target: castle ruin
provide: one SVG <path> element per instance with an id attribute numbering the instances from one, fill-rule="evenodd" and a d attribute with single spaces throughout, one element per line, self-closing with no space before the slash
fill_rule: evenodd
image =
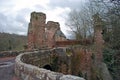
<path id="1" fill-rule="evenodd" d="M 30 50 L 37 49 L 46 49 L 50 50 L 50 48 L 53 48 L 55 49 L 53 51 L 46 55 L 48 55 L 51 53 L 55 53 L 51 56 L 55 56 L 53 57 L 50 56 L 50 60 L 54 60 L 58 62 L 54 64 L 53 65 L 54 61 L 52 63 L 52 68 L 55 68 L 57 65 L 57 69 L 59 69 L 54 71 L 60 72 L 66 74 L 71 74 L 84 77 L 87 80 L 112 80 L 111 76 L 110 76 L 109 72 L 105 63 L 103 63 L 103 57 L 102 50 L 104 41 L 102 37 L 102 32 L 103 22 L 101 18 L 100 19 L 99 14 L 97 14 L 93 15 L 93 19 L 94 25 L 93 23 L 94 29 L 94 41 L 93 39 L 91 43 L 90 41 L 86 39 L 82 41 L 71 40 L 67 40 L 65 36 L 60 29 L 60 25 L 58 22 L 48 21 L 46 24 L 46 16 L 44 13 L 32 12 L 28 30 L 28 47 Z M 47 64 L 51 65 L 51 63 L 48 63 L 48 56 L 47 58 L 43 52 L 44 56 L 41 58 L 46 58 L 43 60 L 39 62 L 44 63 L 44 65 L 46 65 L 45 62 L 47 62 Z M 62 53 L 61 50 L 64 51 L 65 47 L 66 47 L 66 52 Z M 75 44 L 77 44 L 77 46 L 73 46 Z M 72 45 L 72 48 L 69 48 L 71 45 Z M 60 48 L 61 48 L 60 51 L 57 49 Z M 35 63 L 36 62 L 32 62 L 31 64 Z M 60 46 L 64 46 L 64 48 L 62 47 Z M 59 48 L 55 48 L 53 47 L 57 47 Z M 57 59 L 58 57 L 58 60 L 55 60 Z M 105 73 L 103 72 L 106 71 Z M 67 48 L 68 46 L 68 49 Z M 70 49 L 70 52 L 69 50 Z M 55 52 L 56 51 L 58 52 Z"/>
<path id="2" fill-rule="evenodd" d="M 55 41 L 62 41 L 66 40 L 66 38 L 62 31 L 60 29 L 60 24 L 58 22 L 50 21 L 49 20 L 46 24 L 46 14 L 45 14 L 41 12 L 32 12 L 31 15 L 31 17 L 28 30 L 28 48 L 31 49 L 40 49 L 47 48 L 51 48 L 55 46 Z"/>

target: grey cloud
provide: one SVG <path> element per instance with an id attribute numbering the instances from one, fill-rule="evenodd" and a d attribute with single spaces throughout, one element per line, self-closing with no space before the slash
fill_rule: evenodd
<path id="1" fill-rule="evenodd" d="M 3 31 L 6 27 L 7 23 L 6 22 L 8 21 L 6 16 L 4 14 L 0 13 L 0 31 Z"/>
<path id="2" fill-rule="evenodd" d="M 14 33 L 19 33 L 17 34 L 21 33 L 24 33 L 26 36 L 28 25 L 29 22 L 26 21 L 25 16 L 28 15 L 29 15 L 30 11 L 29 9 L 23 9 L 19 11 L 18 12 L 16 16 L 13 21 L 14 21 L 12 26 L 13 26 L 11 30 L 11 32 L 17 31 Z"/>
<path id="3" fill-rule="evenodd" d="M 25 16 L 29 14 L 30 12 L 30 10 L 28 9 L 24 9 L 19 11 L 18 12 L 16 15 L 12 14 L 6 15 L 6 16 L 2 13 L 0 13 L 0 31 L 2 31 L 12 33 L 18 33 L 16 34 L 22 33 L 26 34 L 27 33 L 28 23 L 25 19 Z"/>
<path id="4" fill-rule="evenodd" d="M 19 33 L 17 34 L 22 33 L 26 34 L 27 32 L 28 23 L 25 19 L 25 16 L 30 13 L 30 10 L 25 8 L 26 9 L 24 9 L 17 11 L 17 14 L 16 11 L 12 12 L 14 10 L 11 10 L 15 7 L 15 3 L 14 0 L 0 0 L 0 32 L 4 32 L 15 33 Z"/>
<path id="5" fill-rule="evenodd" d="M 49 5 L 53 7 L 53 8 L 56 7 L 64 7 L 62 8 L 67 7 L 68 7 L 72 9 L 75 9 L 80 8 L 80 7 L 82 3 L 82 1 L 80 0 L 50 0 L 50 1 Z"/>
<path id="6" fill-rule="evenodd" d="M 12 33 L 16 33 L 21 30 L 22 32 L 21 28 L 16 27 L 20 25 L 16 24 L 20 22 L 21 21 L 17 21 L 14 16 L 16 15 L 8 13 L 9 12 L 11 12 L 11 10 L 14 6 L 14 2 L 13 4 L 14 0 L 0 0 L 0 32 L 7 32 Z M 7 11 L 7 14 L 6 13 Z"/>
<path id="7" fill-rule="evenodd" d="M 26 23 L 25 17 L 28 16 L 30 16 L 30 13 L 33 11 L 31 9 L 25 8 L 23 9 L 22 9 L 18 11 L 16 16 L 15 19 L 17 22 Z"/>

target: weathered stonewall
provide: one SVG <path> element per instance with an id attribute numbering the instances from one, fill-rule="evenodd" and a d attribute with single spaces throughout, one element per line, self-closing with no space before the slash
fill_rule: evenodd
<path id="1" fill-rule="evenodd" d="M 55 72 L 41 68 L 38 67 L 30 64 L 25 63 L 22 61 L 24 56 L 28 54 L 29 55 L 34 53 L 35 54 L 40 54 L 37 52 L 27 52 L 22 54 L 21 54 L 16 57 L 15 64 L 15 74 L 22 80 L 86 80 L 84 79 L 76 76 L 70 75 L 65 75 L 61 73 Z M 27 61 L 27 58 L 26 59 Z"/>
<path id="2" fill-rule="evenodd" d="M 59 41 L 66 40 L 66 37 L 65 36 L 60 29 L 60 24 L 57 22 L 52 21 L 48 21 L 46 25 L 46 14 L 45 14 L 41 12 L 32 12 L 31 15 L 31 17 L 28 30 L 28 48 L 31 49 L 38 49 L 47 48 L 51 48 L 55 46 L 55 41 Z"/>

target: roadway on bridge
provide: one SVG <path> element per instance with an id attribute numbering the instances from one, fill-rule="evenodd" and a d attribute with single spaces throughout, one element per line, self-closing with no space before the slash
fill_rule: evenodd
<path id="1" fill-rule="evenodd" d="M 6 57 L 4 58 L 0 58 L 0 80 L 20 80 L 15 76 L 14 69 L 15 57 Z"/>

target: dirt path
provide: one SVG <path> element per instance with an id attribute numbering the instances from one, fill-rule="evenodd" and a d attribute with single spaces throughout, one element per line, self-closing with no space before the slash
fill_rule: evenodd
<path id="1" fill-rule="evenodd" d="M 5 58 L 0 58 L 0 80 L 20 80 L 15 76 L 14 69 L 15 57 L 7 57 Z"/>

